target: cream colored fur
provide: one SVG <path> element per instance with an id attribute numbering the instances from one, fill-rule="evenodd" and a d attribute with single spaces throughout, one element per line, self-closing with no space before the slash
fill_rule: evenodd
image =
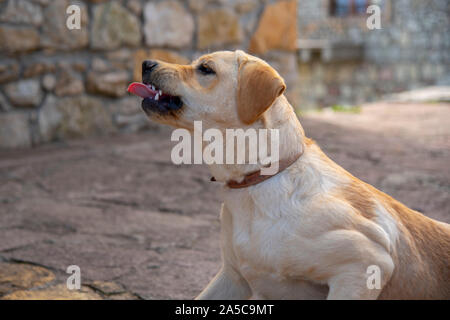
<path id="1" fill-rule="evenodd" d="M 201 57 L 188 66 L 161 63 L 154 76 L 155 84 L 165 92 L 181 96 L 185 104 L 182 112 L 175 117 L 154 115 L 150 117 L 159 122 L 192 130 L 193 120 L 202 120 L 204 129 L 217 128 L 223 131 L 227 128 L 257 128 L 280 129 L 280 159 L 286 158 L 303 150 L 303 155 L 291 166 L 277 175 L 259 184 L 241 189 L 229 189 L 224 185 L 222 192 L 221 229 L 222 268 L 197 299 L 324 299 L 450 299 L 450 228 L 448 224 L 436 222 L 404 206 L 397 201 L 354 177 L 329 159 L 312 140 L 307 138 L 291 106 L 283 94 L 273 97 L 273 104 L 252 123 L 246 125 L 239 116 L 243 111 L 238 112 L 239 102 L 237 97 L 239 73 L 244 63 L 254 63 L 268 71 L 283 85 L 281 77 L 263 61 L 239 51 L 233 52 L 218 52 Z M 258 165 L 211 165 L 211 173 L 220 182 L 242 179 L 246 174 L 259 169 Z M 381 271 L 381 289 L 369 289 L 367 285 L 367 267 L 377 265 Z M 197 65 L 206 62 L 216 71 L 215 75 L 205 76 L 196 71 Z"/>

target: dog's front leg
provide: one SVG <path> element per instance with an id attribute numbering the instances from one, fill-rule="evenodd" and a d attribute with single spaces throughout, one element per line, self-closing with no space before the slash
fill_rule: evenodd
<path id="1" fill-rule="evenodd" d="M 222 267 L 221 269 L 202 292 L 195 298 L 198 300 L 235 300 L 248 299 L 251 295 L 251 291 L 246 281 L 238 274 L 230 268 Z"/>
<path id="2" fill-rule="evenodd" d="M 200 294 L 196 299 L 209 300 L 217 300 L 221 299 L 228 300 L 247 299 L 251 297 L 252 292 L 247 282 L 235 267 L 236 263 L 236 257 L 232 248 L 232 215 L 223 203 L 221 210 L 220 218 L 221 222 L 221 245 L 223 266 L 217 274 Z"/>
<path id="3" fill-rule="evenodd" d="M 367 288 L 366 283 L 366 279 L 358 275 L 352 274 L 342 274 L 335 277 L 329 281 L 329 292 L 326 300 L 376 300 L 380 294 L 381 290 L 375 289 L 371 289 Z"/>
<path id="4" fill-rule="evenodd" d="M 329 272 L 328 284 L 329 288 L 327 299 L 332 300 L 360 300 L 377 299 L 383 288 L 390 280 L 395 267 L 394 262 L 389 252 L 389 246 L 382 246 L 377 242 L 371 240 L 363 234 L 354 230 L 334 230 L 321 237 L 323 246 L 334 246 L 336 254 L 329 254 L 323 257 L 322 264 L 326 267 L 322 271 Z"/>
<path id="5" fill-rule="evenodd" d="M 371 265 L 379 269 L 379 273 L 368 274 L 366 264 L 353 264 L 345 266 L 340 266 L 341 272 L 330 278 L 328 282 L 329 287 L 328 300 L 374 300 L 378 298 L 383 288 L 391 277 L 394 267 L 392 260 L 386 255 Z M 378 277 L 378 281 L 372 282 L 369 277 Z"/>

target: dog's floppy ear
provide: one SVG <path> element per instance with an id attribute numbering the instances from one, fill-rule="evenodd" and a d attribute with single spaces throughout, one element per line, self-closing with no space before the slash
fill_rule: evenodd
<path id="1" fill-rule="evenodd" d="M 240 120 L 245 124 L 250 124 L 254 122 L 272 105 L 276 98 L 280 96 L 284 91 L 286 87 L 283 80 L 274 69 L 260 61 L 256 60 L 244 59 L 239 63 L 237 97 L 237 110 Z"/>

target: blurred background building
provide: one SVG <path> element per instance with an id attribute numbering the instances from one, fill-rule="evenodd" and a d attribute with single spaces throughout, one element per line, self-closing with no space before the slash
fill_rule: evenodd
<path id="1" fill-rule="evenodd" d="M 450 2 L 445 0 L 298 0 L 299 62 L 300 89 L 299 104 L 302 108 L 328 106 L 336 104 L 353 105 L 382 98 L 386 94 L 402 91 L 435 84 L 450 84 L 449 68 L 450 62 Z M 379 5 L 381 12 L 381 30 L 367 28 L 367 7 L 373 4 Z"/>
<path id="2" fill-rule="evenodd" d="M 46 142 L 147 129 L 152 125 L 140 111 L 140 100 L 127 94 L 126 89 L 130 81 L 140 81 L 141 61 L 149 58 L 184 64 L 204 53 L 224 49 L 243 49 L 266 60 L 280 72 L 288 86 L 287 96 L 293 105 L 298 109 L 317 108 L 339 104 L 353 105 L 378 99 L 385 94 L 447 81 L 449 77 L 449 0 L 298 0 L 167 0 L 161 1 L 128 0 L 0 0 L 0 148 L 28 147 Z M 381 30 L 368 30 L 366 23 L 367 17 L 366 8 L 375 3 L 381 7 Z M 66 25 L 67 15 L 66 10 L 71 3 L 81 7 L 81 30 L 69 30 Z"/>

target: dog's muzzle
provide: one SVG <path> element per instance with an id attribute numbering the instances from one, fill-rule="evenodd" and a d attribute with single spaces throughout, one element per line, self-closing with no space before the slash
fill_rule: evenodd
<path id="1" fill-rule="evenodd" d="M 154 72 L 158 65 L 157 61 L 147 60 L 142 63 L 142 77 L 143 81 L 142 83 L 136 82 L 130 84 L 127 90 L 128 92 L 143 98 L 142 105 L 143 110 L 148 114 L 155 112 L 164 115 L 181 109 L 183 105 L 181 98 L 170 94 L 163 91 L 150 82 L 152 72 Z"/>

